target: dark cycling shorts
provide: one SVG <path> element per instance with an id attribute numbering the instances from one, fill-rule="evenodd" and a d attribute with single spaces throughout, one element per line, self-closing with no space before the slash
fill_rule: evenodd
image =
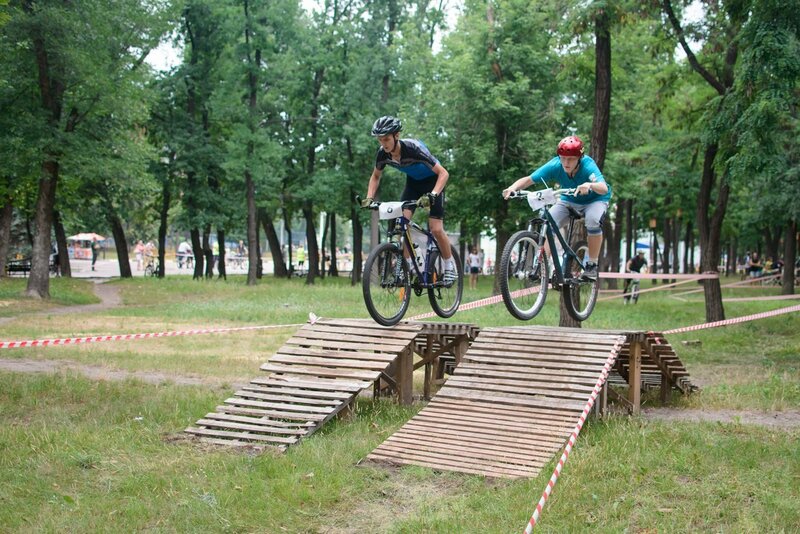
<path id="1" fill-rule="evenodd" d="M 471 273 L 474 274 L 479 274 L 480 272 L 480 268 L 478 267 L 471 267 L 470 270 Z"/>
<path id="2" fill-rule="evenodd" d="M 424 195 L 431 192 L 435 186 L 438 177 L 434 176 L 430 178 L 422 180 L 415 180 L 408 178 L 406 181 L 406 185 L 401 197 L 401 201 L 417 200 Z M 430 207 L 430 218 L 440 219 L 444 219 L 444 191 L 437 196 L 437 201 Z M 415 210 L 412 207 L 412 214 Z"/>

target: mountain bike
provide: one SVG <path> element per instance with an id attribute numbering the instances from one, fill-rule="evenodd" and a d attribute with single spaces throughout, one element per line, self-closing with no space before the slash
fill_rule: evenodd
<path id="1" fill-rule="evenodd" d="M 630 283 L 626 289 L 625 294 L 623 300 L 624 304 L 630 304 L 631 302 L 635 305 L 638 301 L 640 289 L 640 278 L 631 278 Z M 639 274 L 645 274 L 649 271 L 646 266 L 643 266 L 639 272 Z"/>
<path id="2" fill-rule="evenodd" d="M 144 270 L 144 277 L 153 277 L 158 274 L 159 266 L 159 260 L 157 256 L 151 256 L 147 255 L 146 258 L 146 262 Z"/>
<path id="3" fill-rule="evenodd" d="M 416 207 L 416 201 L 396 201 L 392 202 L 374 202 L 365 209 L 378 210 L 380 220 L 387 220 L 387 240 L 371 251 L 365 263 L 362 287 L 365 304 L 370 315 L 376 322 L 384 326 L 395 326 L 403 317 L 408 308 L 412 289 L 418 297 L 426 290 L 431 307 L 438 316 L 448 318 L 454 315 L 460 305 L 463 289 L 463 267 L 457 252 L 452 250 L 457 276 L 456 282 L 446 283 L 444 279 L 445 264 L 437 241 L 433 234 L 404 216 L 402 210 Z M 405 258 L 414 258 L 410 267 Z"/>
<path id="4" fill-rule="evenodd" d="M 538 216 L 530 219 L 526 229 L 514 233 L 506 244 L 501 257 L 499 284 L 504 302 L 509 312 L 517 319 L 529 320 L 536 316 L 544 306 L 549 286 L 558 291 L 565 291 L 565 306 L 568 313 L 577 321 L 584 321 L 591 315 L 597 300 L 598 292 L 597 280 L 583 276 L 585 263 L 588 258 L 588 245 L 586 241 L 579 241 L 571 245 L 575 220 L 582 218 L 582 214 L 568 206 L 570 215 L 565 238 L 547 209 L 557 202 L 558 195 L 575 196 L 575 189 L 545 189 L 537 191 L 516 191 L 508 198 L 526 198 L 530 207 Z M 553 270 L 549 265 L 552 258 Z M 560 250 L 564 252 L 551 253 Z"/>

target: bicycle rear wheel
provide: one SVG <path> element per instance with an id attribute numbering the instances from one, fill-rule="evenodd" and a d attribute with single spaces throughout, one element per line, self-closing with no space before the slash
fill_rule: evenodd
<path id="1" fill-rule="evenodd" d="M 392 243 L 383 243 L 374 250 L 366 260 L 362 288 L 365 304 L 370 315 L 376 322 L 384 326 L 393 326 L 400 321 L 408 309 L 411 293 L 408 267 L 400 250 Z"/>
<path id="2" fill-rule="evenodd" d="M 444 318 L 448 318 L 453 316 L 459 307 L 461 301 L 463 289 L 463 268 L 457 252 L 452 249 L 453 259 L 455 263 L 457 275 L 457 280 L 450 287 L 443 285 L 445 263 L 438 250 L 434 250 L 431 254 L 429 261 L 429 270 L 431 273 L 431 282 L 435 285 L 428 288 L 428 296 L 432 308 L 437 315 Z"/>
<path id="3" fill-rule="evenodd" d="M 512 316 L 520 320 L 530 320 L 540 312 L 545 302 L 548 289 L 548 272 L 549 262 L 546 252 L 540 245 L 540 235 L 534 232 L 526 231 L 519 231 L 511 236 L 504 248 L 501 258 L 499 284 L 504 304 Z"/>
<path id="4" fill-rule="evenodd" d="M 569 256 L 565 264 L 566 296 L 564 303 L 568 313 L 577 321 L 584 321 L 590 316 L 597 301 L 598 291 L 598 284 L 597 279 L 591 280 L 583 277 L 585 260 L 588 256 L 588 245 L 584 240 L 572 247 L 578 257 Z"/>

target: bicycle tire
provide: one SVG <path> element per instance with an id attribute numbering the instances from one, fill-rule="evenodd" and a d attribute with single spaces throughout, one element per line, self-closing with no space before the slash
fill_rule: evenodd
<path id="1" fill-rule="evenodd" d="M 547 296 L 548 286 L 549 259 L 546 252 L 540 244 L 540 234 L 525 230 L 514 233 L 507 242 L 501 255 L 499 284 L 504 304 L 513 317 L 523 321 L 530 320 L 540 312 L 544 305 Z M 512 260 L 516 252 L 516 262 Z"/>
<path id="2" fill-rule="evenodd" d="M 631 299 L 634 304 L 638 303 L 639 293 L 639 286 L 640 284 L 638 282 L 633 284 L 632 292 L 631 295 Z"/>
<path id="3" fill-rule="evenodd" d="M 409 306 L 411 291 L 408 267 L 401 252 L 394 243 L 383 243 L 371 252 L 366 261 L 362 283 L 362 291 L 365 304 L 370 315 L 376 322 L 384 326 L 394 326 L 402 319 Z M 396 277 L 398 262 L 400 263 L 400 281 Z"/>
<path id="4" fill-rule="evenodd" d="M 431 307 L 437 315 L 443 318 L 448 318 L 454 315 L 460 305 L 463 292 L 463 268 L 458 253 L 452 249 L 452 257 L 456 267 L 457 279 L 455 283 L 449 287 L 437 284 L 443 280 L 444 272 L 444 261 L 441 257 L 441 253 L 437 250 L 431 252 L 428 265 L 434 287 L 428 287 L 428 295 Z"/>
<path id="5" fill-rule="evenodd" d="M 154 269 L 152 265 L 153 264 L 149 264 L 145 267 L 144 276 L 146 277 L 150 277 L 154 276 Z"/>
<path id="6" fill-rule="evenodd" d="M 598 279 L 591 280 L 583 277 L 585 259 L 588 254 L 588 245 L 586 241 L 581 241 L 572 246 L 578 258 L 570 255 L 565 263 L 565 282 L 566 297 L 564 303 L 567 311 L 576 321 L 585 321 L 591 314 L 597 301 L 598 291 Z"/>

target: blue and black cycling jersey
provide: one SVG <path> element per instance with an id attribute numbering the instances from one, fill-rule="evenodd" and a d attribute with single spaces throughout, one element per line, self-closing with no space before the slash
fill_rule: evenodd
<path id="1" fill-rule="evenodd" d="M 375 168 L 381 171 L 388 165 L 395 168 L 404 173 L 411 179 L 416 180 L 425 180 L 437 176 L 433 169 L 439 162 L 431 153 L 424 143 L 418 140 L 412 139 L 400 139 L 400 162 L 394 161 L 389 153 L 385 152 L 382 147 L 379 147 L 376 157 Z"/>

